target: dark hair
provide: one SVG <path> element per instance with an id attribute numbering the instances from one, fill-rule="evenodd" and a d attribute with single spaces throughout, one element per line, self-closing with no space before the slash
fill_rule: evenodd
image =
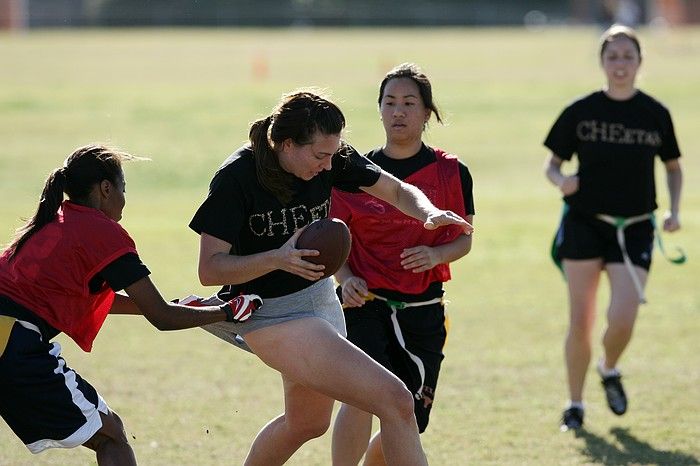
<path id="1" fill-rule="evenodd" d="M 77 149 L 65 160 L 63 167 L 54 169 L 46 180 L 36 213 L 25 225 L 17 229 L 15 236 L 8 248 L 10 259 L 15 256 L 30 237 L 44 226 L 54 220 L 63 201 L 64 191 L 73 202 L 84 203 L 87 199 L 95 184 L 107 179 L 115 185 L 122 173 L 121 163 L 124 161 L 138 158 L 129 154 L 100 145 L 88 145 Z"/>
<path id="2" fill-rule="evenodd" d="M 385 88 L 389 81 L 393 79 L 406 78 L 410 79 L 415 82 L 419 90 L 424 106 L 430 110 L 435 116 L 438 122 L 443 123 L 437 107 L 433 99 L 431 83 L 428 78 L 416 64 L 410 63 L 402 63 L 391 70 L 386 74 L 380 85 L 379 91 L 378 104 L 381 106 Z"/>
<path id="3" fill-rule="evenodd" d="M 618 24 L 614 24 L 603 33 L 600 40 L 600 58 L 602 59 L 604 53 L 608 45 L 615 40 L 622 37 L 630 40 L 634 45 L 638 53 L 641 61 L 642 54 L 639 40 L 635 31 L 630 27 Z"/>
<path id="4" fill-rule="evenodd" d="M 274 146 L 290 138 L 297 145 L 311 144 L 317 131 L 327 135 L 340 134 L 345 126 L 345 118 L 340 108 L 327 99 L 311 91 L 297 91 L 283 96 L 270 115 L 253 123 L 249 132 L 249 139 L 255 156 L 257 177 L 262 186 L 273 194 L 284 204 L 288 203 L 293 195 L 293 175 L 282 169 Z"/>

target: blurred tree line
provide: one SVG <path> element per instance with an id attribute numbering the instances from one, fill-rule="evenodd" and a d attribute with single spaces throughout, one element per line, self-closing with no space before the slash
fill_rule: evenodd
<path id="1" fill-rule="evenodd" d="M 96 26 L 463 26 L 519 25 L 532 26 L 583 23 L 598 23 L 604 27 L 613 22 L 620 22 L 634 26 L 638 23 L 657 22 L 668 24 L 700 23 L 700 0 L 0 0 L 0 28 Z"/>
<path id="2" fill-rule="evenodd" d="M 185 26 L 266 25 L 273 26 L 296 25 L 341 26 L 368 25 L 479 25 L 522 24 L 528 20 L 536 22 L 565 22 L 570 12 L 571 0 L 327 0 L 16 0 L 24 3 L 28 14 L 28 26 L 164 26 L 168 25 Z"/>

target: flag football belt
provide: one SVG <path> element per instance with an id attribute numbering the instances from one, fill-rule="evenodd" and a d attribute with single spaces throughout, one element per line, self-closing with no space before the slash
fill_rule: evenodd
<path id="1" fill-rule="evenodd" d="M 683 264 L 686 260 L 686 254 L 678 247 L 679 255 L 675 257 L 669 257 L 666 252 L 661 238 L 661 234 L 656 222 L 654 212 L 631 217 L 620 217 L 603 214 L 597 214 L 596 218 L 616 228 L 616 233 L 617 241 L 622 253 L 624 264 L 630 274 L 639 297 L 639 301 L 643 304 L 647 302 L 641 282 L 629 257 L 625 243 L 624 230 L 628 226 L 648 220 L 651 220 L 653 226 L 658 247 L 664 257 L 670 262 L 676 264 Z"/>
<path id="2" fill-rule="evenodd" d="M 403 309 L 413 307 L 417 307 L 429 305 L 443 302 L 443 297 L 440 297 L 425 301 L 417 302 L 405 302 L 393 300 L 380 296 L 370 292 L 365 299 L 368 301 L 375 299 L 377 299 L 386 303 L 393 308 L 399 309 Z"/>
<path id="3" fill-rule="evenodd" d="M 416 366 L 420 375 L 420 384 L 418 389 L 413 395 L 418 401 L 424 397 L 422 392 L 425 381 L 425 368 L 421 359 L 409 351 L 406 347 L 405 341 L 396 315 L 398 310 L 407 308 L 424 306 L 444 302 L 442 297 L 420 302 L 404 302 L 391 300 L 373 293 L 368 293 L 367 300 L 371 300 L 376 299 L 385 302 L 391 310 L 391 319 L 394 333 L 400 346 L 411 360 Z"/>

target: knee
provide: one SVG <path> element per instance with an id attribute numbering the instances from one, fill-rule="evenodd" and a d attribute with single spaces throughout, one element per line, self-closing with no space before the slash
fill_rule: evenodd
<path id="1" fill-rule="evenodd" d="M 623 304 L 619 303 L 614 303 L 610 308 L 608 312 L 608 331 L 621 334 L 630 333 L 633 329 L 636 319 L 638 308 L 638 303 L 627 303 Z"/>
<path id="2" fill-rule="evenodd" d="M 322 418 L 320 419 L 305 419 L 287 420 L 288 427 L 292 435 L 299 440 L 303 442 L 322 436 L 327 432 L 330 426 L 330 418 Z"/>
<path id="3" fill-rule="evenodd" d="M 389 388 L 384 391 L 384 396 L 381 408 L 376 414 L 380 419 L 385 416 L 395 417 L 415 423 L 415 416 L 414 412 L 415 402 L 413 396 L 403 383 L 397 379 L 391 383 Z"/>
<path id="4" fill-rule="evenodd" d="M 105 445 L 112 441 L 111 438 L 103 434 L 98 431 L 82 445 L 96 452 L 98 452 L 103 449 Z"/>
<path id="5" fill-rule="evenodd" d="M 91 445 L 85 445 L 94 450 L 103 446 L 107 443 L 113 442 L 119 444 L 128 444 L 129 440 L 124 429 L 124 424 L 119 416 L 113 410 L 108 414 L 100 413 L 100 417 L 102 420 L 102 426 L 92 438 L 88 441 Z"/>

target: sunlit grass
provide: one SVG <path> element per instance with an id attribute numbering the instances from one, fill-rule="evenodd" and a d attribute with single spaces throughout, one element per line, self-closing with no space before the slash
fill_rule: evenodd
<path id="1" fill-rule="evenodd" d="M 700 113 L 696 102 L 700 91 L 700 30 L 642 31 L 645 59 L 639 84 L 671 109 L 684 158 L 685 188 L 682 209 L 683 232 L 665 237 L 666 243 L 683 245 L 691 259 L 682 267 L 671 266 L 656 254 L 648 292 L 649 304 L 642 309 L 634 339 L 622 363 L 632 408 L 622 419 L 609 414 L 594 376 L 586 387 L 588 431 L 579 437 L 558 433 L 558 417 L 566 397 L 562 351 L 567 316 L 564 283 L 546 255 L 560 209 L 557 192 L 545 182 L 541 167 L 546 152 L 541 143 L 553 120 L 569 101 L 601 85 L 602 75 L 597 66 L 597 29 L 572 28 L 529 32 L 521 29 L 179 30 L 98 30 L 35 32 L 0 35 L 0 225 L 0 243 L 34 210 L 46 176 L 76 145 L 102 140 L 153 160 L 127 165 L 127 204 L 123 225 L 130 231 L 159 288 L 167 297 L 215 291 L 198 285 L 196 274 L 198 237 L 186 227 L 220 162 L 246 139 L 249 122 L 267 113 L 282 92 L 309 85 L 327 88 L 345 111 L 349 122 L 347 138 L 363 152 L 384 142 L 376 107 L 377 88 L 382 75 L 397 62 L 416 61 L 428 72 L 447 126 L 432 124 L 426 140 L 460 156 L 469 166 L 475 180 L 476 230 L 472 253 L 453 267 L 454 280 L 448 284 L 452 326 L 431 423 L 423 439 L 431 464 L 519 465 L 642 464 L 687 465 L 700 463 L 699 377 L 700 247 L 696 241 L 700 227 Z M 89 356 L 61 336 L 67 362 L 93 383 L 123 419 L 140 461 L 147 465 L 240 464 L 256 431 L 282 409 L 280 377 L 255 359 L 197 330 L 161 334 L 137 317 L 111 317 Z M 0 423 L 0 464 L 89 464 L 94 456 L 84 448 L 31 456 L 4 424 Z M 304 446 L 290 465 L 330 465 L 329 434 Z M 664 179 L 659 175 L 659 203 L 667 207 Z M 603 285 L 599 299 L 603 307 L 608 293 Z M 599 313 L 597 339 L 605 314 Z"/>

